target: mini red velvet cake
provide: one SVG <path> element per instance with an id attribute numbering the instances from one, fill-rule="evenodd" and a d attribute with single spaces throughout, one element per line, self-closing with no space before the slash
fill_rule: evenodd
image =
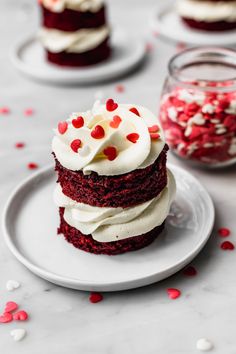
<path id="1" fill-rule="evenodd" d="M 103 0 L 39 0 L 42 11 L 42 27 L 39 34 L 40 41 L 45 49 L 48 61 L 61 66 L 80 67 L 96 64 L 108 58 L 111 51 L 109 43 L 109 39 L 110 31 L 107 25 L 106 20 L 105 6 Z"/>
<path id="2" fill-rule="evenodd" d="M 169 212 L 170 206 L 175 194 L 175 181 L 170 171 L 166 167 L 166 155 L 168 148 L 164 140 L 163 134 L 153 114 L 143 107 L 116 103 L 110 99 L 104 106 L 97 101 L 91 111 L 79 113 L 73 113 L 69 119 L 58 124 L 52 144 L 52 149 L 56 164 L 55 170 L 58 174 L 58 182 L 54 195 L 55 203 L 59 207 L 60 219 L 59 234 L 63 234 L 66 240 L 77 248 L 91 253 L 113 255 L 140 249 L 150 244 L 160 233 L 163 229 L 165 220 Z"/>
<path id="3" fill-rule="evenodd" d="M 211 31 L 224 31 L 229 30 L 236 29 L 236 0 L 178 0 L 177 5 L 177 10 L 183 22 L 189 27 L 200 30 Z"/>

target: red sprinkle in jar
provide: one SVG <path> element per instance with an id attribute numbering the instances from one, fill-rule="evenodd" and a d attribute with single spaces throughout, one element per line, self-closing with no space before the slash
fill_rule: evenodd
<path id="1" fill-rule="evenodd" d="M 160 118 L 166 137 L 168 143 L 173 152 L 184 159 L 194 161 L 204 165 L 216 167 L 221 167 L 232 164 L 236 162 L 236 51 L 228 49 L 213 47 L 206 48 L 200 47 L 186 50 L 175 56 L 169 61 L 169 75 L 165 83 L 161 101 L 160 114 Z"/>

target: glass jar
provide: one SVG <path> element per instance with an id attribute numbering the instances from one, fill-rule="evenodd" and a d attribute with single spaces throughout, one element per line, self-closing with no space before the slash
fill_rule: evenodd
<path id="1" fill-rule="evenodd" d="M 225 166 L 236 162 L 236 51 L 229 49 L 214 47 L 199 47 L 186 50 L 175 56 L 170 60 L 168 68 L 169 74 L 164 86 L 161 100 L 160 111 L 160 118 L 165 134 L 167 142 L 174 153 L 187 160 L 194 161 L 203 165 L 212 166 Z"/>

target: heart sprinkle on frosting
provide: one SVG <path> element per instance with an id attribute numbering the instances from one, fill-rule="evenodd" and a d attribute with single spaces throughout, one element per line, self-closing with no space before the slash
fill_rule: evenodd
<path id="1" fill-rule="evenodd" d="M 68 127 L 68 123 L 66 122 L 59 122 L 58 125 L 58 129 L 59 133 L 63 135 L 67 131 Z"/>
<path id="2" fill-rule="evenodd" d="M 154 126 L 148 127 L 149 133 L 157 133 L 159 131 L 159 127 L 156 125 L 152 125 Z"/>
<path id="3" fill-rule="evenodd" d="M 138 110 L 134 107 L 133 107 L 129 109 L 129 111 L 140 117 L 140 114 Z"/>
<path id="4" fill-rule="evenodd" d="M 95 139 L 100 139 L 104 138 L 105 134 L 105 132 L 102 126 L 98 125 L 91 131 L 91 136 Z"/>
<path id="5" fill-rule="evenodd" d="M 70 147 L 71 145 L 71 149 L 76 153 L 78 153 L 78 149 L 81 147 L 82 143 L 80 139 L 76 139 L 72 141 Z"/>
<path id="6" fill-rule="evenodd" d="M 122 121 L 122 119 L 117 115 L 116 114 L 113 118 L 113 119 L 109 124 L 111 128 L 117 129 Z"/>
<path id="7" fill-rule="evenodd" d="M 128 140 L 133 143 L 135 144 L 139 138 L 139 134 L 135 133 L 130 133 L 132 134 L 129 134 L 126 136 L 127 140 Z"/>
<path id="8" fill-rule="evenodd" d="M 84 125 L 84 120 L 82 116 L 80 116 L 72 120 L 72 125 L 75 126 L 73 127 L 77 129 L 83 127 Z"/>
<path id="9" fill-rule="evenodd" d="M 157 133 L 151 133 L 150 135 L 151 139 L 155 140 L 160 138 L 160 135 Z"/>
<path id="10" fill-rule="evenodd" d="M 103 151 L 104 155 L 107 156 L 108 160 L 111 161 L 115 160 L 117 156 L 117 149 L 114 147 L 110 146 L 106 148 Z"/>
<path id="11" fill-rule="evenodd" d="M 103 298 L 102 294 L 96 292 L 92 292 L 90 295 L 89 299 L 91 303 L 97 303 L 103 300 Z"/>
<path id="12" fill-rule="evenodd" d="M 173 288 L 169 288 L 168 290 L 167 288 L 167 292 L 170 299 L 178 299 L 176 298 L 180 297 L 181 293 L 181 291 L 177 289 Z"/>
<path id="13" fill-rule="evenodd" d="M 118 104 L 114 102 L 114 100 L 112 99 L 108 99 L 106 103 L 106 107 L 107 111 L 111 112 L 117 109 L 118 108 Z"/>
<path id="14" fill-rule="evenodd" d="M 23 310 L 17 312 L 13 315 L 13 319 L 17 321 L 24 321 L 28 319 L 28 315 L 27 312 L 26 312 Z"/>

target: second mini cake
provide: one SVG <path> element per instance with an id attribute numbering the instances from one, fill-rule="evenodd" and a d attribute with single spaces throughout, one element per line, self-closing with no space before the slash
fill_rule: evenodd
<path id="1" fill-rule="evenodd" d="M 102 0 L 39 0 L 42 11 L 42 29 L 40 30 L 39 37 L 44 48 L 45 48 L 48 61 L 61 66 L 80 67 L 96 64 L 108 58 L 111 51 L 109 41 L 110 31 L 106 21 L 105 5 Z"/>
<path id="2" fill-rule="evenodd" d="M 169 212 L 170 205 L 175 195 L 175 184 L 173 176 L 166 168 L 166 155 L 168 148 L 164 140 L 162 132 L 157 124 L 155 115 L 143 107 L 119 104 L 110 99 L 104 106 L 97 102 L 91 111 L 75 113 L 66 121 L 60 122 L 52 144 L 52 148 L 56 163 L 56 170 L 58 174 L 58 185 L 55 192 L 55 201 L 60 209 L 60 226 L 58 232 L 64 234 L 67 241 L 71 243 L 76 247 L 92 253 L 114 255 L 143 248 L 151 243 L 163 229 L 165 220 Z"/>
<path id="3" fill-rule="evenodd" d="M 236 29 L 236 0 L 177 0 L 177 10 L 183 21 L 186 25 L 192 28 L 201 30 L 210 31 L 225 31 L 229 30 Z"/>

